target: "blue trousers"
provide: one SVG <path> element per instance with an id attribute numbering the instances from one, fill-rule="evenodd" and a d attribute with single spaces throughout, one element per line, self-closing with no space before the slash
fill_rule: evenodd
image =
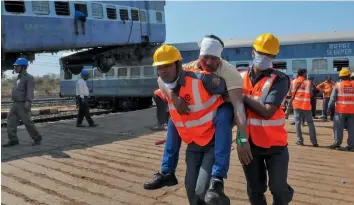
<path id="1" fill-rule="evenodd" d="M 212 176 L 216 177 L 227 178 L 227 173 L 229 169 L 231 148 L 232 138 L 233 114 L 233 107 L 231 103 L 225 103 L 218 108 L 217 113 L 214 119 L 214 124 L 216 129 L 215 134 L 215 162 L 212 169 Z M 174 173 L 178 164 L 179 154 L 181 143 L 181 139 L 171 119 L 170 119 L 168 123 L 168 127 L 163 159 L 162 161 L 161 172 L 164 173 Z"/>

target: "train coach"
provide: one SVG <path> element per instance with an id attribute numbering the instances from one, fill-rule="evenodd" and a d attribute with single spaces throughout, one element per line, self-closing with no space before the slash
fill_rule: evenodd
<path id="1" fill-rule="evenodd" d="M 322 82 L 327 76 L 331 76 L 333 80 L 338 81 L 338 72 L 344 67 L 348 67 L 354 72 L 354 31 L 346 31 L 344 32 L 334 32 L 311 34 L 284 36 L 278 36 L 281 44 L 280 52 L 273 63 L 273 67 L 287 74 L 291 79 L 294 76 L 299 68 L 306 68 L 308 71 L 308 77 L 314 77 L 316 83 Z M 226 60 L 241 70 L 246 69 L 252 62 L 252 44 L 255 39 L 232 39 L 230 40 L 224 40 L 225 48 L 222 54 L 222 58 Z M 199 54 L 199 46 L 200 42 L 193 42 L 189 43 L 180 43 L 174 44 L 181 52 L 184 62 L 192 61 L 198 58 Z"/>

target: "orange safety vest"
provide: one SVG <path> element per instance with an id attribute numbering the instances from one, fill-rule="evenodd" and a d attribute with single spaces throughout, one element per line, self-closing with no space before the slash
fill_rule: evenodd
<path id="1" fill-rule="evenodd" d="M 332 92 L 333 88 L 335 84 L 333 82 L 329 82 L 325 81 L 323 82 L 316 87 L 318 90 L 322 91 L 325 98 L 329 98 Z"/>
<path id="2" fill-rule="evenodd" d="M 154 94 L 158 96 L 164 101 L 166 101 L 166 98 L 163 94 L 160 89 L 158 89 L 154 91 Z"/>
<path id="3" fill-rule="evenodd" d="M 354 84 L 353 80 L 352 82 L 348 80 L 343 80 L 343 81 L 336 83 L 335 88 L 336 89 L 338 94 L 335 106 L 335 112 L 343 114 L 354 114 Z"/>
<path id="4" fill-rule="evenodd" d="M 291 95 L 293 99 L 292 101 L 293 107 L 293 109 L 310 110 L 311 110 L 311 82 L 303 77 L 301 76 L 297 77 L 299 78 L 294 79 L 291 83 Z M 301 82 L 301 86 L 300 84 Z M 296 90 L 296 94 L 295 92 Z"/>
<path id="5" fill-rule="evenodd" d="M 216 114 L 217 109 L 224 101 L 221 95 L 212 95 L 207 92 L 204 87 L 202 81 L 196 77 L 187 75 L 189 74 L 186 71 L 185 81 L 185 85 L 180 87 L 179 96 L 180 97 L 184 98 L 188 105 L 190 112 L 188 115 L 180 115 L 175 108 L 171 100 L 167 99 L 171 118 L 174 123 L 181 138 L 187 145 L 193 142 L 201 146 L 205 146 L 211 141 L 213 137 L 215 132 L 215 128 L 213 120 Z M 201 71 L 205 74 L 207 72 Z"/>
<path id="6" fill-rule="evenodd" d="M 280 106 L 275 113 L 271 118 L 267 120 L 259 116 L 246 107 L 247 121 L 247 131 L 252 140 L 253 143 L 258 146 L 264 148 L 269 148 L 272 146 L 286 146 L 288 137 L 287 131 L 285 129 L 285 116 L 284 112 Z M 244 78 L 243 93 L 250 98 L 259 102 L 263 104 L 266 97 L 273 83 L 277 76 L 276 74 L 271 74 L 270 77 L 265 77 L 259 81 L 253 86 L 251 81 L 249 77 L 249 71 L 246 71 Z"/>

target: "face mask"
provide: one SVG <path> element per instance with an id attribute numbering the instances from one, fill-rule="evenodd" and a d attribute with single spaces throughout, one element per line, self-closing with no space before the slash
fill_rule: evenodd
<path id="1" fill-rule="evenodd" d="M 256 52 L 255 51 L 255 56 L 253 62 L 253 63 L 257 69 L 262 71 L 272 67 L 272 59 L 264 55 L 259 54 Z"/>
<path id="2" fill-rule="evenodd" d="M 165 87 L 171 89 L 175 88 L 177 86 L 177 82 L 179 78 L 177 78 L 174 82 L 170 83 L 164 83 Z"/>

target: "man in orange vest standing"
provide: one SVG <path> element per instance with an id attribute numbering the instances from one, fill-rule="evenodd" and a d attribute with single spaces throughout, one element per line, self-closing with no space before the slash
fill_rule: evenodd
<path id="1" fill-rule="evenodd" d="M 285 129 L 285 115 L 281 107 L 282 103 L 286 96 L 290 87 L 290 78 L 285 74 L 272 68 L 272 61 L 279 52 L 280 48 L 280 44 L 277 38 L 269 33 L 258 36 L 253 44 L 253 65 L 243 75 L 244 84 L 243 89 L 247 118 L 247 131 L 249 138 L 241 142 L 243 143 L 248 140 L 251 148 L 253 159 L 248 165 L 244 164 L 239 151 L 238 155 L 243 167 L 247 182 L 247 191 L 251 205 L 267 205 L 266 198 L 264 194 L 267 189 L 267 172 L 269 177 L 269 187 L 273 197 L 273 204 L 282 205 L 288 204 L 292 200 L 294 191 L 291 186 L 287 183 L 289 156 L 287 145 L 288 135 Z M 237 145 L 237 149 L 240 150 L 243 145 Z"/>
<path id="2" fill-rule="evenodd" d="M 304 145 L 303 140 L 301 128 L 301 120 L 304 116 L 309 128 L 310 140 L 314 147 L 318 147 L 317 139 L 316 136 L 316 132 L 312 116 L 311 109 L 311 97 L 315 91 L 316 87 L 314 87 L 310 81 L 306 79 L 307 73 L 307 69 L 298 69 L 298 76 L 291 84 L 291 92 L 293 101 L 292 102 L 294 110 L 295 119 L 295 123 L 297 136 L 297 145 Z"/>
<path id="3" fill-rule="evenodd" d="M 334 143 L 328 148 L 335 149 L 340 149 L 343 139 L 343 128 L 347 125 L 348 137 L 347 144 L 349 145 L 342 150 L 354 151 L 354 82 L 350 81 L 350 77 L 351 73 L 349 69 L 343 68 L 339 74 L 340 82 L 335 83 L 335 87 L 333 90 L 330 98 L 328 112 L 335 107 L 335 114 L 333 127 L 334 131 Z"/>
<path id="4" fill-rule="evenodd" d="M 167 98 L 171 118 L 169 122 L 168 133 L 174 132 L 188 145 L 186 151 L 186 162 L 187 166 L 186 170 L 185 183 L 188 199 L 191 204 L 205 204 L 204 198 L 209 186 L 215 159 L 215 139 L 216 128 L 214 124 L 214 119 L 217 114 L 218 108 L 224 105 L 224 100 L 222 95 L 226 93 L 226 88 L 225 81 L 218 76 L 208 72 L 185 72 L 182 68 L 181 62 L 182 58 L 177 48 L 169 45 L 163 45 L 157 49 L 154 55 L 154 62 L 153 66 L 157 66 L 158 72 L 166 87 L 173 89 L 178 96 L 184 98 L 188 103 L 188 107 L 190 111 L 187 116 L 180 114 L 174 106 L 172 100 Z M 223 200 L 214 204 L 226 205 L 230 204 L 230 200 L 224 195 Z M 232 117 L 229 117 L 223 120 L 231 121 Z M 231 146 L 231 141 L 230 143 L 226 149 Z M 228 136 L 219 136 L 223 138 Z"/>
<path id="5" fill-rule="evenodd" d="M 326 80 L 318 85 L 317 84 L 317 89 L 323 93 L 323 99 L 322 112 L 322 116 L 321 118 L 326 121 L 327 119 L 327 113 L 328 105 L 332 91 L 334 87 L 335 83 L 332 81 L 330 76 L 327 76 Z M 333 114 L 330 115 L 333 117 Z"/>
<path id="6" fill-rule="evenodd" d="M 169 117 L 168 107 L 167 104 L 167 100 L 163 94 L 160 89 L 158 89 L 154 91 L 153 99 L 154 99 L 156 105 L 156 109 L 157 125 L 154 125 L 156 126 L 150 128 L 151 130 L 156 131 L 160 131 L 167 130 L 166 128 Z"/>

